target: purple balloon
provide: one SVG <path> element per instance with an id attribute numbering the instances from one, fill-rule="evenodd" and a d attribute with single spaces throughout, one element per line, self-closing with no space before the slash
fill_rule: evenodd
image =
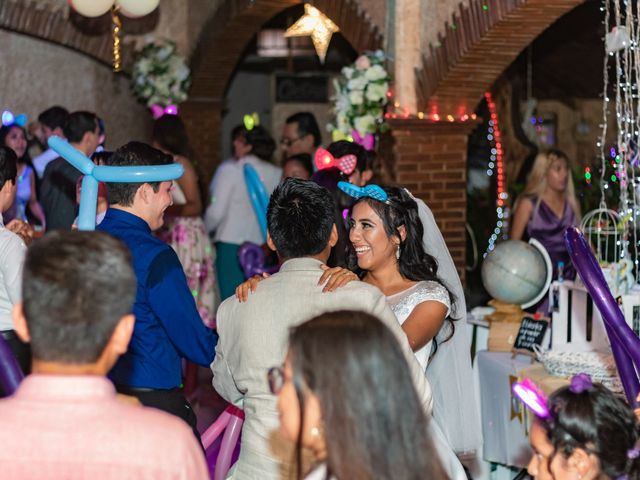
<path id="1" fill-rule="evenodd" d="M 7 343 L 1 335 L 0 337 L 0 388 L 7 396 L 11 395 L 16 391 L 24 376 L 24 375 L 12 351 Z"/>
<path id="2" fill-rule="evenodd" d="M 609 289 L 601 269 L 591 249 L 580 230 L 571 226 L 565 233 L 565 241 L 573 263 L 600 313 L 604 321 L 606 331 L 610 341 L 615 362 L 628 400 L 631 405 L 635 405 L 637 396 L 640 390 L 640 384 L 638 378 L 638 371 L 640 371 L 640 340 L 626 322 L 623 314 Z"/>
<path id="3" fill-rule="evenodd" d="M 240 247 L 238 251 L 239 262 L 247 279 L 251 278 L 255 275 L 259 275 L 263 273 L 274 273 L 278 271 L 279 266 L 265 267 L 265 256 L 261 246 L 250 242 L 245 242 Z"/>

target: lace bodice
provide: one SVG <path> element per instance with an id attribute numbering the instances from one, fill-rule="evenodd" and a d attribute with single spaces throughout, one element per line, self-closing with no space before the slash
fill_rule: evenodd
<path id="1" fill-rule="evenodd" d="M 449 315 L 451 306 L 448 292 L 441 284 L 435 281 L 420 281 L 415 285 L 404 291 L 386 297 L 388 303 L 400 323 L 403 324 L 416 306 L 426 301 L 437 301 L 447 306 L 447 316 Z"/>
<path id="2" fill-rule="evenodd" d="M 447 308 L 447 317 L 450 313 L 451 307 L 448 291 L 441 284 L 435 281 L 421 281 L 408 289 L 393 295 L 386 297 L 387 302 L 401 325 L 403 324 L 417 305 L 426 301 L 436 301 L 444 304 Z M 431 350 L 432 342 L 430 341 L 423 347 L 414 354 L 423 369 L 427 369 L 426 368 Z"/>

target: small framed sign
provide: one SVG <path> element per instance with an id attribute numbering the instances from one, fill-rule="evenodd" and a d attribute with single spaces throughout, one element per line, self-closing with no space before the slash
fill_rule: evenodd
<path id="1" fill-rule="evenodd" d="M 524 316 L 514 342 L 513 349 L 522 353 L 535 354 L 535 346 L 541 347 L 543 343 L 549 324 L 549 319 L 545 317 L 531 316 Z"/>

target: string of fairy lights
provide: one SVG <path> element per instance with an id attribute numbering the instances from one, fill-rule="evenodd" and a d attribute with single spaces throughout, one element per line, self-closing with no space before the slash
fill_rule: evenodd
<path id="1" fill-rule="evenodd" d="M 640 165 L 639 144 L 640 123 L 638 82 L 640 78 L 640 30 L 638 26 L 638 10 L 625 0 L 604 1 L 600 9 L 604 14 L 604 22 L 607 33 L 605 40 L 606 57 L 603 66 L 603 90 L 602 129 L 597 144 L 600 154 L 601 167 L 600 178 L 601 208 L 606 209 L 605 193 L 610 187 L 609 182 L 617 183 L 619 187 L 617 210 L 620 220 L 617 229 L 621 232 L 619 244 L 619 253 L 621 260 L 629 256 L 633 248 L 633 260 L 636 267 L 635 278 L 637 283 L 640 276 L 639 262 L 638 233 L 635 226 L 640 210 L 638 199 L 640 180 L 635 174 Z M 609 124 L 609 112 L 612 103 L 615 108 L 616 145 L 607 149 L 605 145 Z M 592 171 L 585 168 L 585 181 L 590 185 L 592 177 Z M 609 96 L 610 87 L 614 90 L 613 103 Z M 607 171 L 609 164 L 613 169 L 613 174 L 608 175 Z"/>
<path id="2" fill-rule="evenodd" d="M 509 214 L 508 203 L 508 194 L 505 188 L 505 179 L 503 161 L 503 151 L 502 140 L 499 122 L 496 105 L 490 92 L 486 92 L 484 95 L 489 111 L 489 117 L 487 139 L 490 145 L 490 156 L 488 164 L 487 175 L 490 177 L 496 176 L 496 214 L 497 218 L 496 225 L 490 236 L 487 248 L 483 256 L 484 257 L 495 248 L 495 243 L 499 240 L 505 239 L 508 231 L 508 218 Z"/>

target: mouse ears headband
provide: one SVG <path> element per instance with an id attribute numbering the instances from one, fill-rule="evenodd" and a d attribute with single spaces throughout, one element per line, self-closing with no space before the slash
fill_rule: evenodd
<path id="1" fill-rule="evenodd" d="M 10 110 L 3 111 L 1 116 L 2 126 L 7 126 L 5 127 L 16 125 L 21 127 L 25 127 L 28 118 L 26 114 L 23 113 L 18 115 L 14 115 Z"/>
<path id="2" fill-rule="evenodd" d="M 348 195 L 356 199 L 358 199 L 366 197 L 371 198 L 384 203 L 390 205 L 388 195 L 380 186 L 373 184 L 368 185 L 364 187 L 360 187 L 344 181 L 340 181 L 338 184 L 338 188 Z"/>
<path id="3" fill-rule="evenodd" d="M 159 118 L 165 115 L 178 115 L 178 109 L 177 105 L 169 105 L 165 107 L 158 104 L 153 104 L 150 108 L 154 120 Z"/>
<path id="4" fill-rule="evenodd" d="M 542 419 L 548 419 L 551 415 L 548 404 L 547 398 L 541 390 L 529 379 L 525 378 L 523 381 L 514 383 L 512 387 L 512 391 L 517 398 L 538 417 Z M 593 384 L 591 377 L 585 373 L 581 373 L 572 377 L 570 382 L 569 389 L 573 394 L 580 394 L 592 388 Z"/>
<path id="5" fill-rule="evenodd" d="M 321 147 L 316 150 L 314 157 L 314 161 L 317 171 L 334 167 L 339 169 L 344 175 L 349 176 L 355 171 L 357 164 L 357 156 L 353 154 L 348 154 L 338 158 L 336 158 L 327 150 Z"/>

